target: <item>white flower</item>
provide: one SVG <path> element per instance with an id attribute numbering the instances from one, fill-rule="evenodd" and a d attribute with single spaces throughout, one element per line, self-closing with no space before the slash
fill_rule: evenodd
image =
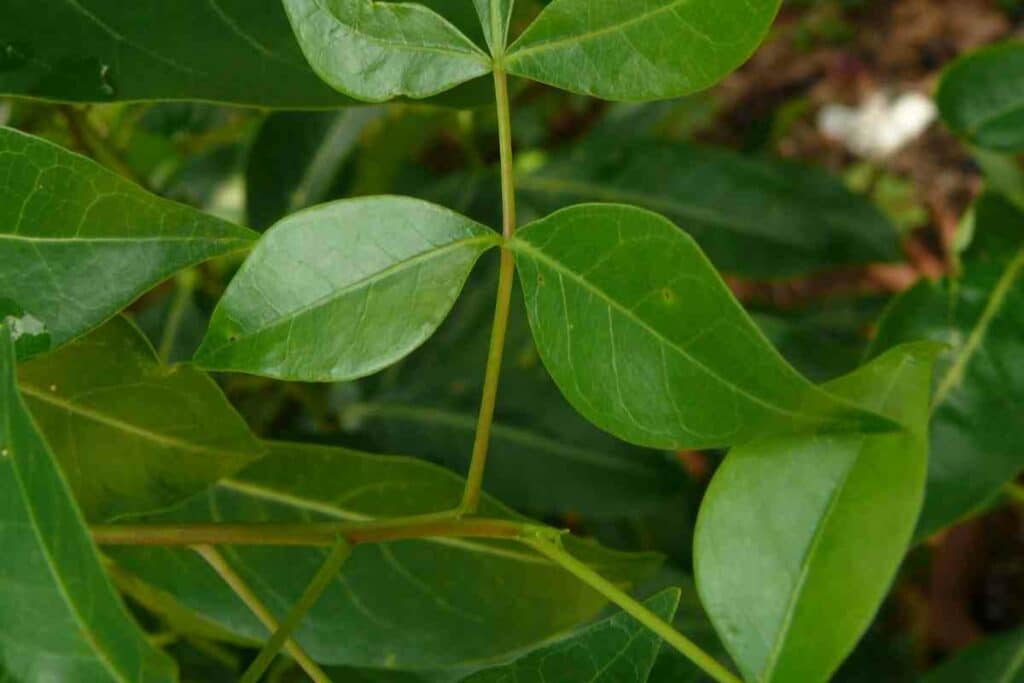
<path id="1" fill-rule="evenodd" d="M 858 107 L 854 108 L 834 104 L 825 106 L 819 113 L 818 128 L 826 136 L 842 142 L 848 150 L 861 157 L 876 160 L 881 160 L 891 156 L 924 133 L 937 117 L 937 109 L 931 98 L 919 93 L 909 93 L 893 98 L 881 93 L 875 93 Z"/>

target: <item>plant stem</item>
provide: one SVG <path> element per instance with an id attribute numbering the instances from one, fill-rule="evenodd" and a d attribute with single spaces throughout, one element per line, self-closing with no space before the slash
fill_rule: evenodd
<path id="1" fill-rule="evenodd" d="M 279 627 L 275 619 L 269 610 L 217 550 L 209 546 L 199 546 L 194 549 L 217 573 L 250 610 L 271 633 L 275 633 Z M 292 640 L 285 642 L 285 648 L 312 680 L 318 683 L 331 683 L 329 679 L 316 663 Z"/>
<path id="2" fill-rule="evenodd" d="M 351 553 L 351 547 L 345 539 L 341 538 L 336 543 L 325 561 L 299 599 L 293 606 L 280 625 L 258 654 L 241 679 L 241 683 L 258 683 L 278 653 L 310 609 L 314 606 L 326 588 L 339 572 Z"/>
<path id="3" fill-rule="evenodd" d="M 478 510 L 483 482 L 500 379 L 515 271 L 514 255 L 502 246 L 498 288 L 493 325 L 481 402 L 472 455 L 462 502 L 459 509 L 462 514 L 473 514 Z M 494 63 L 494 76 L 499 134 L 503 218 L 502 233 L 506 241 L 512 238 L 517 225 L 510 106 L 507 78 L 499 57 Z"/>
<path id="4" fill-rule="evenodd" d="M 547 539 L 541 537 L 524 539 L 525 543 L 593 588 L 633 617 L 643 625 L 658 635 L 700 668 L 712 678 L 721 683 L 741 683 L 740 679 L 735 676 L 711 656 L 665 621 L 582 562 L 573 557 L 558 544 Z"/>
<path id="5" fill-rule="evenodd" d="M 189 547 L 209 545 L 332 546 L 340 535 L 352 545 L 422 538 L 502 538 L 517 539 L 544 527 L 499 519 L 477 518 L 459 519 L 454 512 L 377 521 L 282 524 L 195 524 L 173 525 L 98 525 L 91 528 L 95 543 L 107 546 L 170 546 Z"/>

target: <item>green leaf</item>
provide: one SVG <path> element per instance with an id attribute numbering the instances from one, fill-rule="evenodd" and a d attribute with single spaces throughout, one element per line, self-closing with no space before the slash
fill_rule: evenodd
<path id="1" fill-rule="evenodd" d="M 220 255 L 248 248 L 256 234 L 179 204 L 155 197 L 93 162 L 40 139 L 6 128 L 0 128 L 0 176 L 5 179 L 0 188 L 0 309 L 15 307 L 31 318 L 55 348 L 97 326 L 131 303 L 137 296 L 180 269 Z M 4 299 L 13 302 L 13 306 L 3 306 Z"/>
<path id="2" fill-rule="evenodd" d="M 377 2 L 373 0 L 284 0 L 284 5 L 299 42 L 314 71 L 333 88 L 359 100 L 381 102 L 401 96 L 419 99 L 440 93 L 491 72 L 490 58 L 446 19 L 430 9 L 418 4 Z"/>
<path id="3" fill-rule="evenodd" d="M 297 640 L 312 657 L 326 665 L 422 670 L 482 663 L 538 643 L 595 616 L 604 604 L 601 597 L 569 574 L 516 543 L 439 539 L 358 546 L 335 584 L 329 587 L 297 631 Z M 271 455 L 169 515 L 155 516 L 152 520 L 300 522 L 314 520 L 362 520 L 452 509 L 461 500 L 462 480 L 440 468 L 417 460 L 312 446 L 274 444 Z M 203 562 L 185 550 L 128 548 L 111 550 L 118 565 L 225 628 L 254 639 L 266 638 L 266 632 Z M 240 548 L 225 549 L 226 558 L 279 617 L 289 609 L 323 561 L 325 549 Z M 650 575 L 660 562 L 650 555 L 616 553 L 572 538 L 566 539 L 571 552 L 617 583 L 629 585 Z M 514 517 L 508 509 L 486 498 L 481 513 L 489 516 Z"/>
<path id="4" fill-rule="evenodd" d="M 866 412 L 811 385 L 783 360 L 741 307 L 692 239 L 662 216 L 629 206 L 596 204 L 568 208 L 522 229 L 509 245 L 515 252 L 534 338 L 548 371 L 573 406 L 596 425 L 631 443 L 660 448 L 710 448 L 736 444 L 759 436 L 797 431 L 888 427 L 889 421 Z"/>
<path id="5" fill-rule="evenodd" d="M 196 356 L 196 362 L 209 369 L 242 372 L 301 381 L 336 381 L 369 375 L 397 361 L 422 344 L 436 330 L 450 310 L 479 255 L 500 242 L 499 235 L 481 225 L 441 207 L 413 199 L 397 197 L 374 197 L 335 202 L 291 215 L 266 233 L 231 283 L 213 315 L 209 332 Z"/>
<path id="6" fill-rule="evenodd" d="M 929 672 L 921 679 L 923 683 L 1020 683 L 1024 678 L 1024 629 L 1019 629 L 1008 633 L 992 636 L 969 647 L 957 654 L 952 660 Z"/>
<path id="7" fill-rule="evenodd" d="M 0 51 L 4 59 L 0 74 L 0 93 L 63 101 L 203 100 L 264 107 L 301 108 L 334 107 L 352 103 L 322 83 L 304 61 L 280 2 L 251 2 L 247 0 L 138 0 L 128 12 L 120 0 L 11 0 L 0 6 L 0 26 L 4 27 Z"/>
<path id="8" fill-rule="evenodd" d="M 0 539 L 5 553 L 0 569 L 0 678 L 27 681 L 57 680 L 168 683 L 177 679 L 173 663 L 147 642 L 145 635 L 132 620 L 104 572 L 101 561 L 59 468 L 21 400 L 15 385 L 14 349 L 8 325 L 0 324 Z"/>
<path id="9" fill-rule="evenodd" d="M 462 683 L 545 683 L 549 681 L 588 681 L 592 683 L 613 683 L 625 681 L 640 683 L 647 681 L 662 644 L 661 639 L 625 612 L 619 612 L 614 616 L 590 626 L 564 639 L 528 653 L 509 663 L 481 671 L 464 679 Z M 678 606 L 681 590 L 672 587 L 644 601 L 646 606 L 665 621 L 671 622 Z"/>
<path id="10" fill-rule="evenodd" d="M 341 112 L 278 112 L 268 117 L 261 126 L 250 148 L 246 166 L 246 205 L 249 224 L 262 231 L 287 215 L 329 199 L 343 164 L 356 147 L 367 125 L 379 119 L 383 111 L 374 107 L 348 109 Z"/>
<path id="11" fill-rule="evenodd" d="M 953 351 L 945 356 L 936 376 L 927 493 L 917 533 L 922 538 L 976 511 L 1024 467 L 1024 453 L 1019 446 L 1018 425 L 1024 424 L 1024 375 L 1019 361 L 1024 347 L 1024 214 L 999 195 L 989 194 L 980 198 L 974 209 L 976 233 L 972 247 L 965 256 L 962 277 L 935 282 L 923 281 L 897 299 L 883 317 L 873 348 L 876 353 L 908 340 L 929 339 L 950 345 Z"/>
<path id="12" fill-rule="evenodd" d="M 566 514 L 584 515 L 588 519 L 616 519 L 660 508 L 685 485 L 685 476 L 670 456 L 629 445 L 590 425 L 565 400 L 542 365 L 533 342 L 521 295 L 513 294 L 504 361 L 484 484 L 485 490 L 521 512 L 543 519 Z M 400 365 L 364 384 L 359 400 L 340 406 L 341 423 L 369 438 L 375 451 L 401 453 L 430 460 L 462 474 L 467 471 L 473 443 L 491 333 L 497 276 L 494 268 L 485 268 L 475 278 L 445 324 L 432 339 Z"/>
<path id="13" fill-rule="evenodd" d="M 661 141 L 637 141 L 625 146 L 596 139 L 555 157 L 538 171 L 519 177 L 517 186 L 525 203 L 543 215 L 575 203 L 594 201 L 633 204 L 665 215 L 690 232 L 719 269 L 751 277 L 776 277 L 803 274 L 834 266 L 898 260 L 901 254 L 897 230 L 869 200 L 852 193 L 823 170 L 780 160 L 746 157 L 726 150 Z"/>
<path id="14" fill-rule="evenodd" d="M 633 0 L 554 0 L 510 48 L 506 60 L 507 72 L 582 94 L 620 101 L 668 99 L 708 88 L 748 59 L 765 36 L 781 4 L 781 0 L 651 0 L 640 4 Z"/>
<path id="15" fill-rule="evenodd" d="M 904 431 L 886 434 L 807 435 L 765 439 L 732 450 L 712 480 L 699 516 L 695 540 L 695 570 L 701 598 L 718 631 L 748 681 L 826 681 L 856 644 L 885 596 L 909 544 L 922 501 L 926 471 L 928 403 L 933 364 L 940 347 L 931 341 L 897 348 L 852 374 L 826 385 L 833 392 L 902 422 Z"/>
<path id="16" fill-rule="evenodd" d="M 475 5 L 486 40 L 492 55 L 501 54 L 507 45 L 508 35 L 515 0 L 473 0 Z"/>
<path id="17" fill-rule="evenodd" d="M 1024 152 L 1024 42 L 1015 41 L 981 49 L 958 60 L 944 71 L 936 97 L 942 118 L 953 131 L 973 144 L 989 149 L 1006 152 Z"/>
<path id="18" fill-rule="evenodd" d="M 94 332 L 52 354 L 34 360 L 19 367 L 19 384 L 28 406 L 60 462 L 85 516 L 93 521 L 152 512 L 200 492 L 220 478 L 233 473 L 260 457 L 265 450 L 211 379 L 191 366 L 162 367 L 150 345 L 140 331 L 124 318 L 119 316 Z"/>

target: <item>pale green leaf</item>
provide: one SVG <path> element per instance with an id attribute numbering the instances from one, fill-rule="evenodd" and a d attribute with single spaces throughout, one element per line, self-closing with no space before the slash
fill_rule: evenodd
<path id="1" fill-rule="evenodd" d="M 889 427 L 888 421 L 814 387 L 786 363 L 743 310 L 691 237 L 663 217 L 630 206 L 594 204 L 569 208 L 524 228 L 509 245 L 515 252 L 533 333 L 546 367 L 574 407 L 598 426 L 633 444 L 664 448 L 709 448 L 737 444 L 766 434 Z"/>
<path id="2" fill-rule="evenodd" d="M 928 404 L 934 359 L 942 347 L 929 341 L 897 348 L 851 374 L 826 385 L 830 391 L 902 422 L 904 430 L 887 434 L 805 435 L 764 439 L 733 449 L 718 470 L 702 505 L 694 545 L 696 575 L 701 598 L 719 633 L 748 681 L 826 681 L 864 633 L 886 594 L 909 545 L 922 500 L 926 473 Z"/>
<path id="3" fill-rule="evenodd" d="M 6 128 L 0 128 L 0 241 L 0 314 L 9 313 L 3 308 L 14 308 L 35 319 L 54 348 L 92 329 L 130 304 L 136 297 L 180 269 L 220 255 L 249 248 L 256 234 L 182 205 L 153 196 L 96 163 L 40 139 Z"/>
<path id="4" fill-rule="evenodd" d="M 936 395 L 933 406 L 927 494 L 918 529 L 918 537 L 927 536 L 978 510 L 1024 467 L 1024 458 L 1017 426 L 1024 424 L 1024 365 L 1020 363 L 1024 347 L 1024 214 L 999 195 L 987 194 L 974 206 L 975 241 L 964 257 L 962 276 L 938 281 L 923 281 L 894 301 L 883 318 L 873 347 L 876 352 L 910 340 L 929 339 L 948 344 L 953 350 L 944 356 L 936 376 Z"/>
<path id="5" fill-rule="evenodd" d="M 598 593 L 517 543 L 473 540 L 435 539 L 357 546 L 336 582 L 329 587 L 297 631 L 296 641 L 322 664 L 419 670 L 483 663 L 543 641 L 595 616 L 604 604 Z M 301 522 L 315 520 L 364 520 L 452 509 L 462 497 L 462 479 L 423 461 L 391 456 L 376 456 L 326 447 L 274 444 L 271 455 L 174 512 L 152 520 Z M 266 632 L 202 561 L 184 549 L 111 549 L 118 565 L 169 595 L 181 605 L 234 632 L 253 639 L 266 638 Z M 324 559 L 325 549 L 225 548 L 228 560 L 278 617 L 289 609 Z M 650 555 L 617 553 L 568 537 L 568 550 L 617 583 L 629 585 L 650 575 L 660 562 Z M 486 498 L 481 511 L 486 516 L 515 517 L 508 509 Z"/>
<path id="6" fill-rule="evenodd" d="M 515 0 L 473 0 L 475 5 L 486 40 L 492 55 L 502 53 L 507 45 L 508 35 Z"/>
<path id="7" fill-rule="evenodd" d="M 57 464 L 19 396 L 15 383 L 14 350 L 8 326 L 0 323 L 0 543 L 5 551 L 0 573 L 0 679 L 28 682 L 53 681 L 140 683 L 170 683 L 178 678 L 173 663 L 149 644 L 140 628 L 135 624 L 107 578 L 84 521 Z"/>
<path id="8" fill-rule="evenodd" d="M 301 381 L 336 381 L 369 375 L 397 361 L 422 344 L 445 319 L 478 257 L 501 240 L 496 233 L 447 209 L 418 200 L 396 197 L 376 197 L 339 201 L 294 214 L 267 231 L 232 282 L 213 315 L 209 332 L 196 355 L 196 362 L 209 369 L 242 372 Z"/>
<path id="9" fill-rule="evenodd" d="M 229 475 L 261 456 L 265 450 L 211 379 L 191 366 L 163 367 L 143 334 L 123 317 L 115 318 L 99 329 L 56 352 L 19 366 L 19 385 L 28 406 L 62 466 L 80 507 L 89 520 L 109 519 L 159 510 L 201 491 L 223 476 Z"/>
<path id="10" fill-rule="evenodd" d="M 371 0 L 284 0 L 284 5 L 303 51 L 315 72 L 332 87 L 359 100 L 379 102 L 402 96 L 418 99 L 434 95 L 491 72 L 490 58 L 445 18 L 423 5 L 411 3 L 388 3 Z"/>
<path id="11" fill-rule="evenodd" d="M 655 100 L 676 97 L 708 88 L 748 59 L 765 36 L 781 4 L 779 0 L 554 0 L 510 48 L 505 62 L 508 72 L 578 93 L 619 101 Z"/>
<path id="12" fill-rule="evenodd" d="M 564 639 L 533 651 L 509 663 L 481 671 L 464 679 L 463 683 L 546 683 L 554 681 L 576 681 L 594 683 L 643 683 L 647 681 L 662 644 L 659 637 L 626 613 L 620 612 L 612 617 L 587 627 Z M 677 608 L 680 596 L 679 588 L 670 588 L 644 601 L 647 607 L 664 620 L 671 623 Z"/>

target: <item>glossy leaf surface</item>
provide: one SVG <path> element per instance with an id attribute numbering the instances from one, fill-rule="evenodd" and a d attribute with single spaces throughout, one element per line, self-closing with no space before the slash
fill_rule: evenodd
<path id="1" fill-rule="evenodd" d="M 592 683 L 615 683 L 625 681 L 640 683 L 647 681 L 661 646 L 661 639 L 625 612 L 620 612 L 614 616 L 585 628 L 572 636 L 533 651 L 509 663 L 479 672 L 463 680 L 463 683 L 546 683 L 550 681 L 588 681 Z M 668 589 L 645 601 L 646 607 L 666 621 L 671 622 L 676 611 L 680 595 L 679 589 Z"/>
<path id="2" fill-rule="evenodd" d="M 806 273 L 841 265 L 900 259 L 898 234 L 893 226 L 866 198 L 853 194 L 823 170 L 788 162 L 743 156 L 726 150 L 662 141 L 643 141 L 611 145 L 601 138 L 557 156 L 539 170 L 518 178 L 519 194 L 527 205 L 543 215 L 575 203 L 595 201 L 631 204 L 663 214 L 691 233 L 718 269 L 750 277 L 780 277 Z"/>
<path id="3" fill-rule="evenodd" d="M 1021 683 L 1024 679 L 1024 630 L 1019 629 L 1008 633 L 991 636 L 970 646 L 958 653 L 949 661 L 928 673 L 921 679 L 923 683 L 989 683 L 995 681 L 1002 683 Z"/>
<path id="4" fill-rule="evenodd" d="M 201 491 L 220 478 L 235 472 L 262 455 L 264 450 L 211 378 L 189 366 L 163 367 L 141 332 L 121 316 L 56 352 L 19 367 L 19 383 L 26 402 L 60 462 L 84 514 L 92 521 L 156 511 Z"/>
<path id="5" fill-rule="evenodd" d="M 888 421 L 834 397 L 810 384 L 783 360 L 743 310 L 694 241 L 665 218 L 637 208 L 618 205 L 584 205 L 560 211 L 521 230 L 513 242 L 533 334 L 546 367 L 572 405 L 595 424 L 630 443 L 660 448 L 710 448 L 735 444 L 768 434 L 815 430 L 847 430 L 869 425 L 885 429 Z"/>
<path id="6" fill-rule="evenodd" d="M 702 505 L 695 538 L 695 569 L 701 598 L 718 631 L 748 681 L 826 681 L 856 644 L 882 601 L 909 545 L 922 500 L 926 473 L 928 402 L 934 359 L 941 347 L 926 342 L 895 349 L 852 374 L 826 385 L 833 392 L 900 421 L 905 431 L 879 435 L 859 434 L 766 438 L 732 450 L 717 472 Z"/>
<path id="7" fill-rule="evenodd" d="M 0 26 L 4 27 L 0 52 L 5 55 L 0 74 L 0 93 L 64 101 L 98 102 L 152 100 L 203 100 L 264 107 L 301 108 L 334 107 L 352 103 L 322 82 L 308 66 L 298 46 L 280 1 L 254 3 L 247 0 L 135 0 L 128 11 L 121 0 L 12 0 L 0 6 Z"/>
<path id="8" fill-rule="evenodd" d="M 15 382 L 14 351 L 9 328 L 0 323 L 0 539 L 5 553 L 0 569 L 0 679 L 24 681 L 63 680 L 67 681 L 169 683 L 177 679 L 174 664 L 147 642 L 144 632 L 135 624 L 107 578 L 87 528 L 58 465 L 19 396 Z"/>
<path id="9" fill-rule="evenodd" d="M 554 515 L 584 515 L 589 519 L 617 518 L 643 513 L 662 505 L 685 485 L 685 475 L 671 456 L 628 445 L 591 425 L 568 404 L 542 365 L 533 342 L 521 296 L 516 291 L 512 302 L 501 381 L 483 489 L 519 511 L 544 520 Z M 397 452 L 430 460 L 463 475 L 468 469 L 482 389 L 484 367 L 490 341 L 496 278 L 493 268 L 482 269 L 473 279 L 448 320 L 433 338 L 401 364 L 369 382 L 360 398 L 339 407 L 341 422 L 368 440 L 375 452 Z"/>
<path id="10" fill-rule="evenodd" d="M 334 381 L 365 376 L 396 362 L 423 343 L 445 319 L 478 257 L 500 241 L 493 231 L 439 206 L 401 197 L 375 197 L 335 202 L 291 215 L 266 233 L 230 285 L 215 311 L 208 334 L 196 356 L 197 363 L 209 369 L 235 371 L 301 381 Z"/>
<path id="11" fill-rule="evenodd" d="M 131 303 L 137 296 L 180 269 L 220 255 L 248 248 L 256 234 L 182 205 L 153 196 L 97 164 L 40 139 L 4 127 L 0 130 L 0 238 L 0 303 L 8 301 L 34 319 L 53 348 L 89 331 Z"/>
<path id="12" fill-rule="evenodd" d="M 657 0 L 554 0 L 509 49 L 507 68 L 510 73 L 549 84 L 569 91 L 610 100 L 631 101 L 664 99 L 704 90 L 746 61 L 765 36 L 780 5 L 780 0 Z"/>
<path id="13" fill-rule="evenodd" d="M 311 656 L 324 664 L 406 669 L 433 669 L 487 661 L 542 641 L 596 615 L 604 603 L 598 595 L 568 573 L 515 544 L 466 539 L 397 542 L 357 547 L 336 583 L 329 587 L 297 631 L 297 640 Z M 271 455 L 175 512 L 173 519 L 241 521 L 361 520 L 452 509 L 461 499 L 462 480 L 440 468 L 414 459 L 368 455 L 339 449 L 282 444 L 273 446 Z M 160 549 L 120 549 L 113 553 L 120 566 L 163 590 L 188 607 L 236 633 L 257 639 L 266 637 L 265 631 L 204 563 L 189 552 Z M 226 551 L 228 560 L 273 611 L 282 615 L 293 603 L 323 561 L 325 549 L 239 548 Z M 657 557 L 617 553 L 567 538 L 569 550 L 613 580 L 626 585 L 648 576 L 658 565 Z M 482 509 L 484 515 L 509 517 L 508 509 L 488 499 Z"/>
<path id="14" fill-rule="evenodd" d="M 1017 41 L 982 49 L 957 61 L 945 71 L 936 97 L 943 119 L 958 135 L 983 148 L 1007 152 L 1024 152 L 1024 42 Z"/>
<path id="15" fill-rule="evenodd" d="M 1024 467 L 1024 458 L 1017 426 L 1024 424 L 1024 367 L 1020 362 L 1024 347 L 1024 215 L 1006 200 L 992 193 L 980 199 L 974 210 L 975 242 L 963 259 L 962 277 L 935 282 L 923 281 L 894 302 L 882 320 L 874 346 L 876 352 L 909 340 L 930 339 L 950 345 L 953 350 L 944 356 L 936 376 L 936 393 L 933 409 L 927 495 L 917 535 L 925 537 L 977 510 Z"/>
<path id="16" fill-rule="evenodd" d="M 360 100 L 380 102 L 402 96 L 418 99 L 434 95 L 491 72 L 490 57 L 442 16 L 423 5 L 411 3 L 388 3 L 371 0 L 283 0 L 300 45 L 315 72 L 326 82 L 339 91 Z"/>
<path id="17" fill-rule="evenodd" d="M 261 126 L 248 153 L 246 172 L 246 205 L 248 224 L 262 231 L 289 214 L 323 202 L 329 198 L 346 159 L 352 154 L 368 124 L 378 119 L 382 113 L 377 107 L 349 108 L 341 112 L 280 112 L 270 115 Z"/>

